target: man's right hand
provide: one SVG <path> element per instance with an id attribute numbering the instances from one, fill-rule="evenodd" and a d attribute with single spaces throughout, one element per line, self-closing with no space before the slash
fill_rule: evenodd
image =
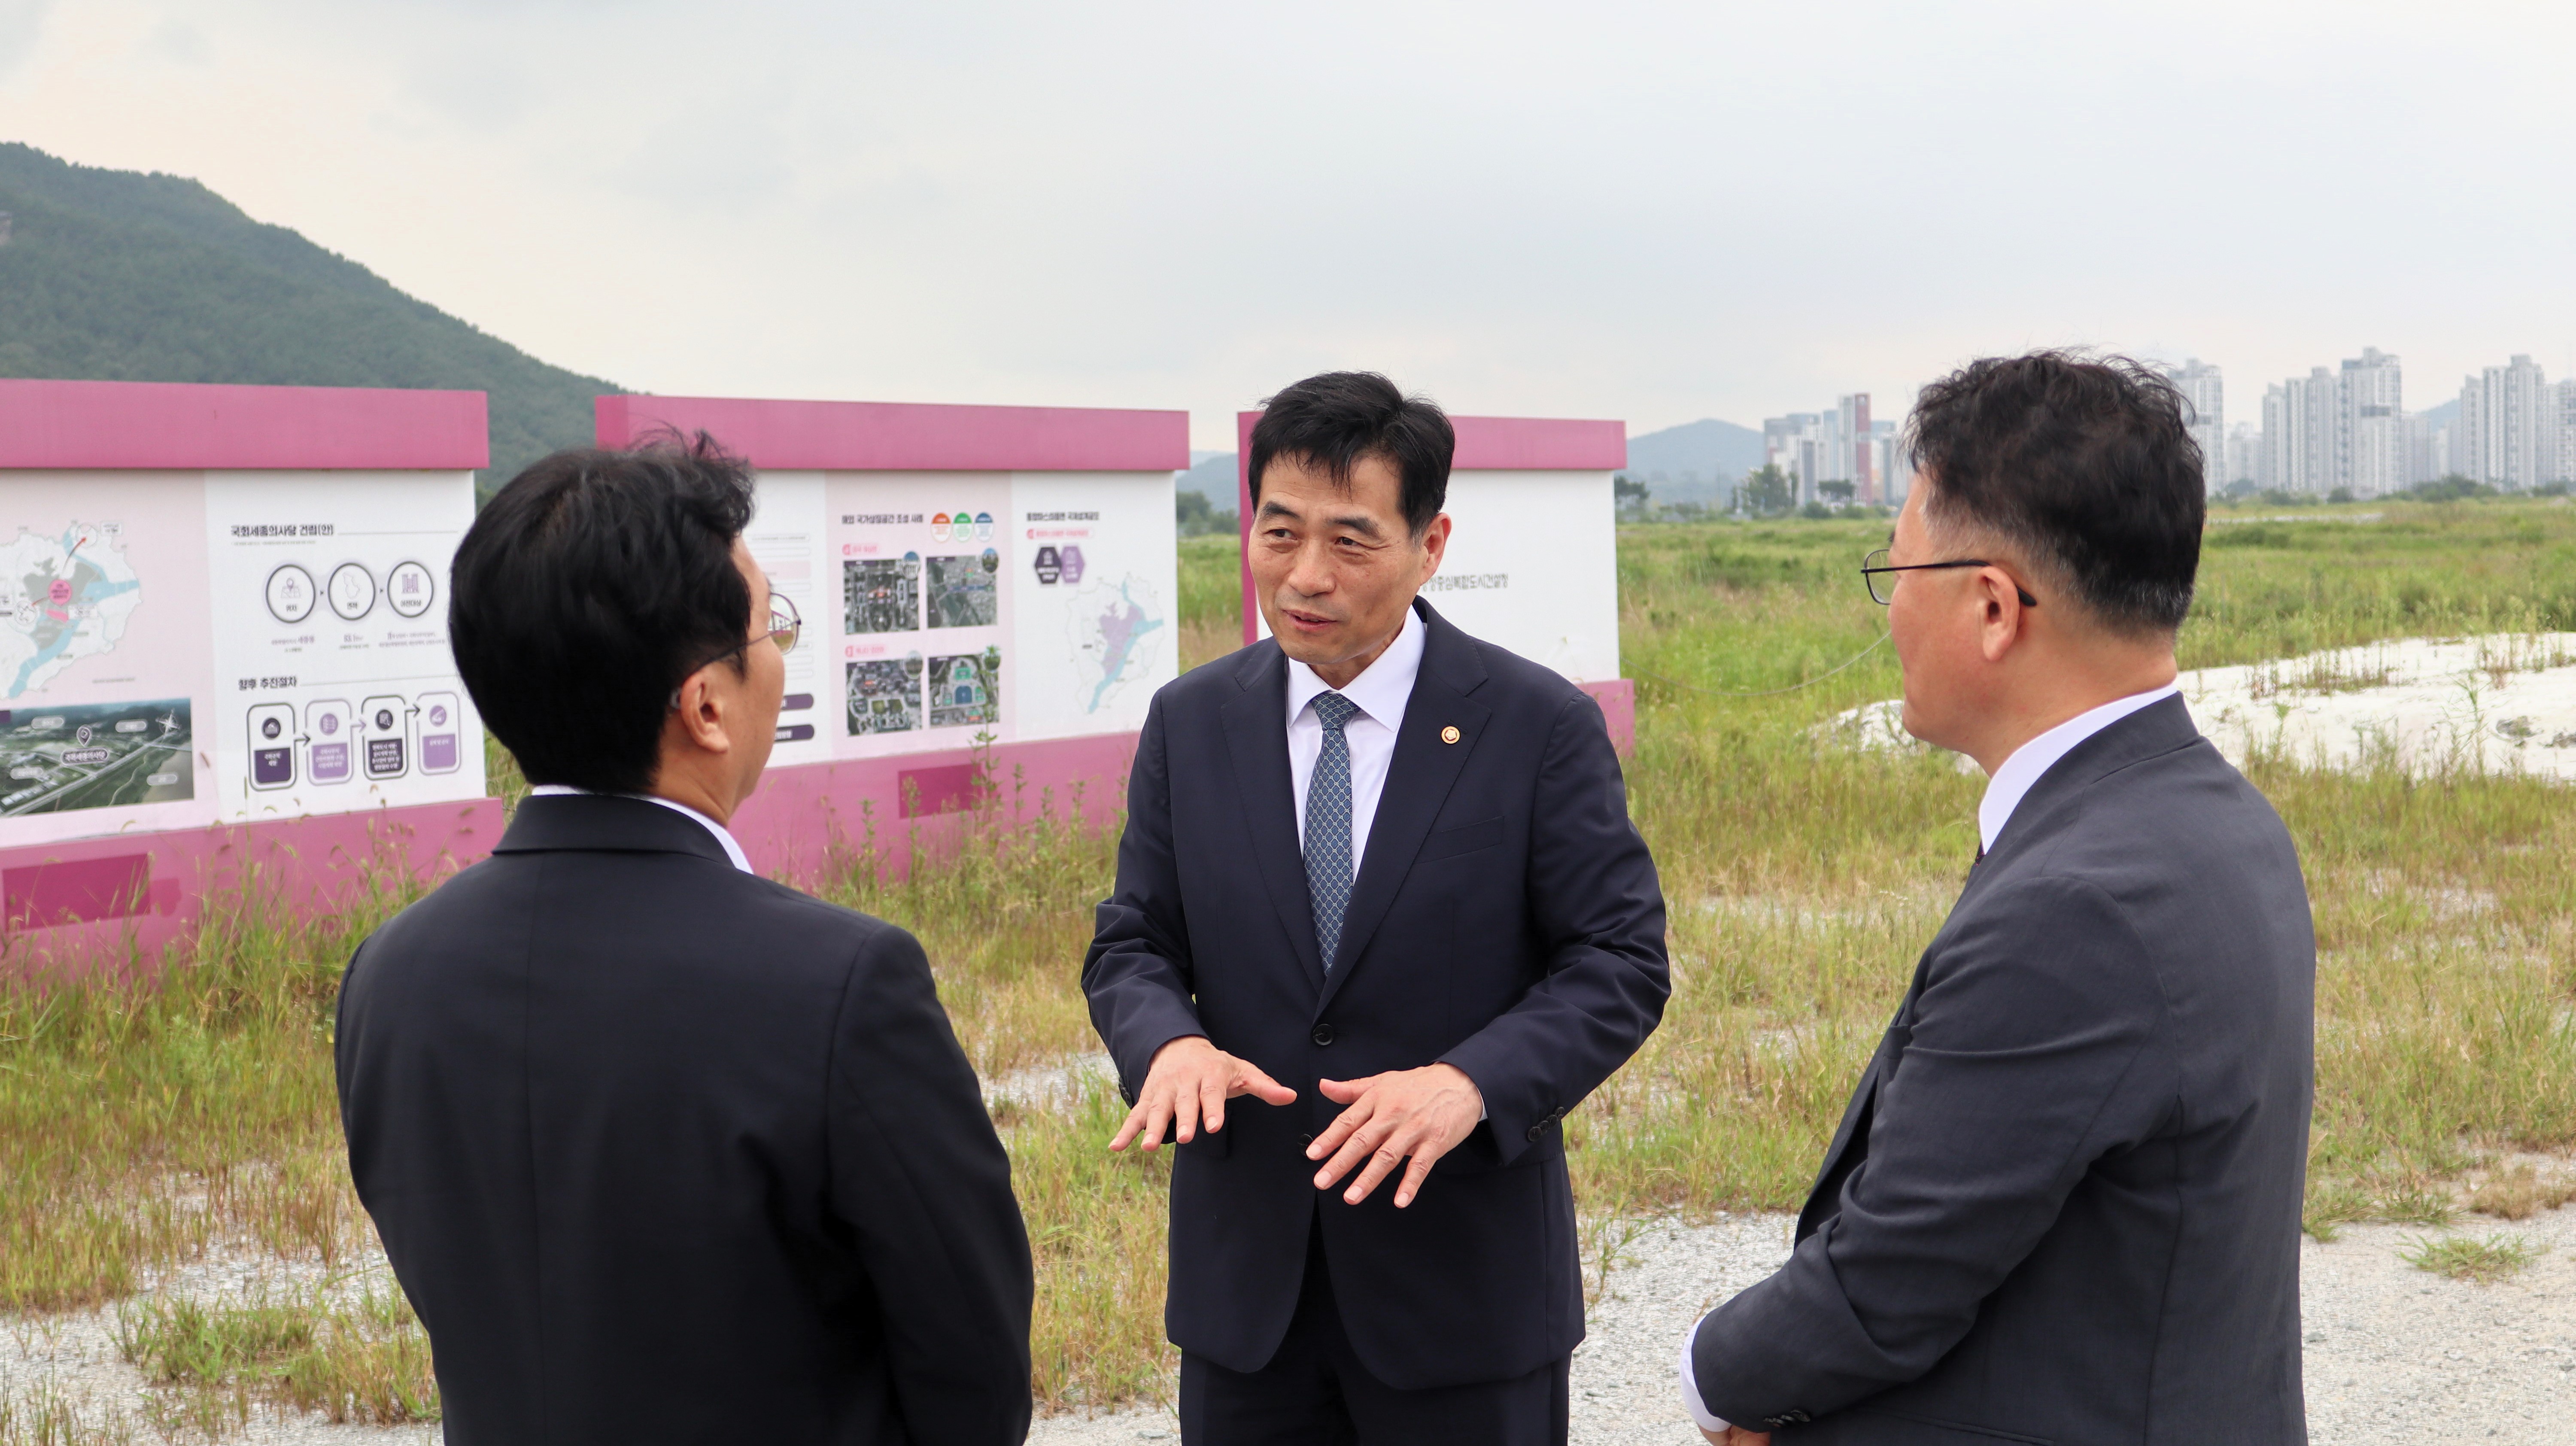
<path id="1" fill-rule="evenodd" d="M 1175 1144 L 1192 1142 L 1202 1124 L 1211 1133 L 1223 1128 L 1225 1100 L 1247 1093 L 1270 1105 L 1285 1105 L 1296 1099 L 1296 1092 L 1277 1083 L 1254 1065 L 1219 1050 L 1203 1036 L 1182 1036 L 1166 1043 L 1154 1054 L 1145 1083 L 1110 1148 L 1118 1152 L 1141 1135 L 1145 1151 L 1159 1148 L 1167 1125 L 1172 1126 Z"/>

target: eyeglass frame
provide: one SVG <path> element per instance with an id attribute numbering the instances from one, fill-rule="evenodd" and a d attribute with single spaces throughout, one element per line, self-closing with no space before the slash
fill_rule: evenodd
<path id="1" fill-rule="evenodd" d="M 1920 570 L 1942 570 L 1977 567 L 2000 566 L 1988 559 L 1964 559 L 1932 563 L 1897 566 L 1871 565 L 1872 559 L 1885 559 L 1892 549 L 1880 548 L 1866 555 L 1860 570 L 1866 587 L 1875 602 L 1884 607 L 1892 604 L 1894 584 L 1890 583 L 1887 597 L 1879 597 L 1877 575 Z M 2015 587 L 2020 604 L 2025 607 L 2038 607 L 2039 601 L 2015 579 Z"/>
<path id="2" fill-rule="evenodd" d="M 720 652 L 689 669 L 684 677 L 741 653 L 765 638 L 777 644 L 782 655 L 792 651 L 800 638 L 802 625 L 801 612 L 787 595 L 773 591 L 770 595 L 770 619 L 772 627 Z M 674 687 L 666 709 L 676 712 L 680 703 L 680 688 Z M 783 626 L 777 624 L 782 615 L 787 619 Z"/>

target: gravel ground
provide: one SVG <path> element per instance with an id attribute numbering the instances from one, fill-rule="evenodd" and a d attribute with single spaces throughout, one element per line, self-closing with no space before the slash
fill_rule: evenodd
<path id="1" fill-rule="evenodd" d="M 2500 1441 L 2519 1446 L 2576 1446 L 2576 1209 L 2560 1209 L 2514 1224 L 2467 1216 L 2447 1232 L 2400 1226 L 2347 1227 L 2335 1242 L 2303 1247 L 2303 1305 L 2310 1440 L 2322 1446 Z M 1630 1244 L 1573 1362 L 1572 1441 L 1578 1446 L 1698 1442 L 1680 1401 L 1673 1371 L 1681 1334 L 1702 1311 L 1766 1275 L 1786 1257 L 1791 1216 L 1758 1214 L 1699 1227 L 1651 1223 Z M 2513 1280 L 2482 1286 L 2431 1275 L 2406 1264 L 2398 1253 L 2419 1238 L 2515 1236 L 2546 1251 Z M 1141 1411 L 1088 1419 L 1064 1417 L 1041 1421 L 1028 1439 L 1043 1446 L 1095 1446 L 1179 1438 L 1168 1411 Z"/>
<path id="2" fill-rule="evenodd" d="M 28 1412 L 32 1402 L 49 1398 L 69 1406 L 78 1422 L 103 1433 L 96 1439 L 115 1440 L 114 1429 L 122 1424 L 136 1443 L 152 1443 L 163 1439 L 150 1423 L 153 1396 L 142 1373 L 121 1358 L 115 1342 L 116 1311 L 112 1308 L 55 1316 L 0 1316 L 0 1399 Z M 326 1270 L 317 1265 L 287 1265 L 270 1256 L 245 1253 L 218 1257 L 171 1272 L 152 1286 L 156 1296 L 214 1301 L 302 1292 L 329 1277 L 338 1291 L 352 1292 L 371 1280 L 381 1289 L 391 1285 L 391 1273 L 381 1255 Z M 331 1424 L 326 1418 L 254 1407 L 246 1429 L 225 1441 L 258 1446 L 425 1446 L 440 1439 L 435 1427 L 386 1428 Z M 30 1434 L 27 1441 L 55 1440 Z"/>
<path id="3" fill-rule="evenodd" d="M 2303 1246 L 2306 1384 L 2312 1441 L 2328 1446 L 2502 1441 L 2519 1446 L 2576 1446 L 2576 1209 L 2559 1209 L 2514 1224 L 2466 1215 L 2449 1231 L 2399 1226 L 2347 1227 L 2334 1243 Z M 1697 1442 L 1677 1394 L 1672 1369 L 1681 1333 L 1703 1310 L 1768 1274 L 1786 1256 L 1790 1217 L 1765 1214 L 1727 1218 L 1703 1227 L 1647 1221 L 1625 1248 L 1573 1363 L 1573 1440 L 1579 1446 Z M 141 1375 L 116 1356 L 111 1310 L 60 1317 L 0 1319 L 0 1397 L 22 1401 L 43 1388 L 68 1396 L 91 1423 L 120 1415 L 134 1421 L 138 1441 L 156 1440 L 140 1415 L 147 1396 Z M 2418 1239 L 2516 1237 L 2543 1252 L 2511 1280 L 2482 1286 L 2432 1275 L 2406 1264 L 2399 1253 Z M 426 1446 L 439 1438 L 434 1428 L 387 1430 L 261 1415 L 240 1440 L 256 1446 Z M 1179 1438 L 1168 1410 L 1040 1420 L 1029 1439 L 1040 1446 L 1093 1446 Z M 164 1283 L 167 1291 L 211 1298 L 278 1283 L 246 1260 L 191 1267 Z"/>

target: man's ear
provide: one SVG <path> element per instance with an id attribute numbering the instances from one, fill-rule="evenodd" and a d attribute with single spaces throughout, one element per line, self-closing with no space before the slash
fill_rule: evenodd
<path id="1" fill-rule="evenodd" d="M 1973 572 L 1972 595 L 1980 610 L 1980 649 L 1989 663 L 2000 663 L 2014 646 L 2027 637 L 2030 611 L 2021 605 L 2019 585 L 1996 568 L 1984 567 Z"/>
<path id="2" fill-rule="evenodd" d="M 678 705 L 673 714 L 673 724 L 688 743 L 705 752 L 723 754 L 731 751 L 732 741 L 724 726 L 724 706 L 722 696 L 713 688 L 711 675 L 715 664 L 690 674 L 678 688 Z"/>
<path id="3" fill-rule="evenodd" d="M 1424 580 L 1436 574 L 1445 557 L 1445 548 L 1452 526 L 1451 518 L 1444 512 L 1437 515 L 1427 524 L 1421 540 L 1426 555 L 1427 569 Z"/>

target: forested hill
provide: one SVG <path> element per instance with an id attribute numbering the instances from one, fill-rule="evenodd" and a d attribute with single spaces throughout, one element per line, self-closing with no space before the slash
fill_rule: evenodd
<path id="1" fill-rule="evenodd" d="M 278 226 L 261 224 L 193 179 L 71 165 L 23 144 L 0 144 L 0 210 L 9 216 L 0 250 L 0 376 L 155 381 L 470 389 L 489 393 L 491 468 L 479 479 L 487 489 L 545 452 L 593 439 L 593 397 L 620 388 L 545 363 L 396 289 L 363 267 Z"/>

